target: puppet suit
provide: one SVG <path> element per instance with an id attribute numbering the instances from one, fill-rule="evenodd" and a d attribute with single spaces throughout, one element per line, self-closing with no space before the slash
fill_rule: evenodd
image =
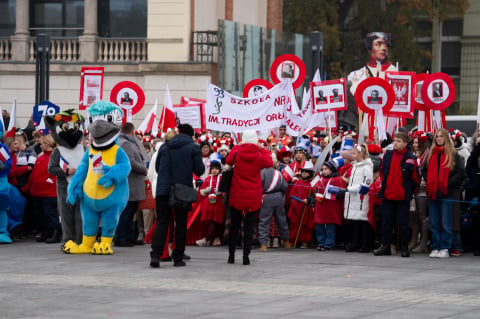
<path id="1" fill-rule="evenodd" d="M 92 145 L 85 153 L 67 189 L 67 202 L 72 205 L 79 199 L 83 224 L 83 238 L 80 246 L 70 239 L 62 248 L 65 253 L 78 254 L 98 254 L 109 255 L 113 253 L 112 246 L 113 236 L 119 220 L 120 215 L 127 203 L 129 195 L 128 181 L 127 177 L 131 169 L 128 157 L 125 153 L 116 143 L 120 130 L 123 113 L 119 107 L 112 103 L 103 101 L 92 104 L 88 111 L 89 131 L 93 138 Z M 96 243 L 96 236 L 99 226 L 100 220 L 102 220 L 102 228 L 101 241 Z"/>

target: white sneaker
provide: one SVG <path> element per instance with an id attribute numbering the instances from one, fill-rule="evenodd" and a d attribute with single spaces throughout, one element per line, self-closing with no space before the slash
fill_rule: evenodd
<path id="1" fill-rule="evenodd" d="M 218 237 L 214 239 L 212 243 L 213 246 L 221 246 L 221 241 Z"/>
<path id="2" fill-rule="evenodd" d="M 430 258 L 437 258 L 438 256 L 439 251 L 437 250 L 432 250 L 432 251 L 429 255 Z"/>
<path id="3" fill-rule="evenodd" d="M 450 257 L 448 249 L 443 249 L 439 251 L 437 255 L 437 258 L 448 258 Z"/>
<path id="4" fill-rule="evenodd" d="M 200 239 L 196 241 L 196 245 L 201 246 L 207 246 L 207 239 L 205 238 L 201 238 L 203 239 Z"/>

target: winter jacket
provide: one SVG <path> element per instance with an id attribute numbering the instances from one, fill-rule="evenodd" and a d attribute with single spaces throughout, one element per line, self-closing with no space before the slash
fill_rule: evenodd
<path id="1" fill-rule="evenodd" d="M 26 193 L 30 193 L 33 197 L 57 197 L 56 186 L 56 176 L 52 175 L 48 173 L 48 164 L 50 159 L 51 151 L 46 151 L 37 159 L 26 185 L 22 190 Z"/>
<path id="2" fill-rule="evenodd" d="M 465 165 L 462 157 L 457 153 L 455 153 L 455 168 L 452 170 L 450 170 L 447 187 L 447 194 L 443 195 L 441 192 L 437 191 L 436 197 L 437 199 L 442 198 L 455 198 L 455 193 L 460 187 L 465 179 Z M 425 160 L 422 170 L 422 174 L 424 179 L 428 184 L 428 162 L 429 161 Z"/>
<path id="3" fill-rule="evenodd" d="M 320 193 L 324 195 L 323 202 L 315 201 L 314 214 L 313 219 L 313 223 L 318 224 L 333 224 L 342 225 L 342 207 L 343 199 L 337 197 L 337 195 L 327 193 L 327 185 L 334 186 L 341 188 L 345 188 L 346 184 L 342 177 L 338 176 L 334 176 L 332 177 L 320 177 L 319 182 L 315 183 L 312 194 L 315 193 Z M 330 199 L 327 198 L 329 195 Z"/>
<path id="4" fill-rule="evenodd" d="M 273 162 L 270 153 L 264 149 L 259 149 L 258 145 L 248 143 L 235 146 L 226 158 L 226 164 L 234 167 L 232 182 L 229 197 L 229 202 L 231 206 L 238 210 L 255 211 L 260 209 L 262 205 L 262 194 L 263 192 L 261 176 L 261 169 L 273 166 Z"/>
<path id="5" fill-rule="evenodd" d="M 411 200 L 415 192 L 420 181 L 420 175 L 417 161 L 417 157 L 408 150 L 407 150 L 401 159 L 400 165 L 401 169 L 401 173 L 403 178 L 403 184 L 398 186 L 403 188 L 405 195 L 405 200 Z M 389 175 L 390 166 L 394 151 L 387 151 L 382 160 L 382 165 L 380 170 L 382 179 L 381 188 L 379 193 L 377 197 L 382 200 L 383 198 Z"/>
<path id="6" fill-rule="evenodd" d="M 262 169 L 261 174 L 262 183 L 263 187 L 263 194 L 264 194 L 262 207 L 272 207 L 283 206 L 285 201 L 284 196 L 288 186 L 281 173 L 277 170 L 272 167 L 268 168 Z"/>
<path id="7" fill-rule="evenodd" d="M 359 192 L 361 184 L 366 182 L 373 183 L 373 164 L 370 158 L 364 160 L 359 162 L 354 162 L 351 172 L 349 183 L 347 187 L 348 192 L 345 193 L 344 218 L 346 219 L 368 221 L 369 198 L 368 194 L 361 196 Z"/>
<path id="8" fill-rule="evenodd" d="M 192 138 L 184 134 L 178 134 L 161 146 L 158 152 L 155 164 L 157 175 L 156 196 L 168 196 L 170 187 L 170 170 L 173 174 L 173 181 L 193 188 L 192 178 L 192 174 L 199 176 L 204 173 L 205 167 L 202 161 L 201 152 L 199 146 L 195 144 Z M 171 154 L 171 166 L 169 169 L 169 158 L 167 150 L 167 144 L 169 145 Z"/>
<path id="9" fill-rule="evenodd" d="M 470 156 L 470 151 L 469 151 L 466 143 L 462 143 L 460 146 L 455 148 L 456 151 L 463 159 L 464 164 L 466 165 L 467 161 Z"/>
<path id="10" fill-rule="evenodd" d="M 119 137 L 118 141 L 118 145 L 124 150 L 129 159 L 131 168 L 130 174 L 128 175 L 129 195 L 129 201 L 137 201 L 146 199 L 145 188 L 145 178 L 147 170 L 146 169 L 146 160 L 142 153 L 140 148 L 133 137 L 122 133 Z"/>

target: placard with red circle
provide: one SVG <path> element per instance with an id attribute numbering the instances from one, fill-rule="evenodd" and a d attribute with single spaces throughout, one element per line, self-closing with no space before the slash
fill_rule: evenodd
<path id="1" fill-rule="evenodd" d="M 245 86 L 243 90 L 243 98 L 249 98 L 253 97 L 258 96 L 273 88 L 273 84 L 270 82 L 266 80 L 262 79 L 255 79 L 250 81 L 245 85 Z"/>
<path id="2" fill-rule="evenodd" d="M 283 79 L 291 79 L 293 87 L 295 89 L 301 86 L 305 79 L 306 75 L 306 68 L 304 62 L 300 58 L 295 55 L 291 54 L 285 54 L 276 58 L 273 62 L 270 69 L 270 76 L 273 83 L 276 84 L 280 83 Z"/>
<path id="3" fill-rule="evenodd" d="M 143 91 L 136 83 L 129 81 L 123 81 L 116 84 L 112 89 L 110 97 L 110 101 L 125 110 L 131 110 L 132 114 L 133 115 L 139 112 L 143 107 L 145 103 L 145 96 Z"/>
<path id="4" fill-rule="evenodd" d="M 374 115 L 376 111 L 381 110 L 385 114 L 392 108 L 395 100 L 395 94 L 391 85 L 385 80 L 375 77 L 370 77 L 360 82 L 354 95 L 356 104 L 363 112 Z"/>
<path id="5" fill-rule="evenodd" d="M 427 108 L 434 110 L 443 110 L 447 108 L 452 104 L 455 99 L 456 94 L 455 90 L 455 86 L 451 77 L 446 74 L 441 72 L 437 72 L 427 76 L 425 79 L 421 89 L 421 96 L 424 103 Z"/>

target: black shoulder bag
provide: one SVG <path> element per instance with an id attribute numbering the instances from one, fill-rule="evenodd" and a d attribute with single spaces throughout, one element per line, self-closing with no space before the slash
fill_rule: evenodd
<path id="1" fill-rule="evenodd" d="M 173 177 L 172 162 L 170 148 L 168 141 L 166 144 L 169 164 L 170 184 L 169 198 L 168 203 L 169 207 L 182 206 L 188 205 L 196 202 L 198 198 L 198 194 L 197 190 L 192 187 L 189 187 L 183 184 L 179 183 L 175 183 Z"/>

